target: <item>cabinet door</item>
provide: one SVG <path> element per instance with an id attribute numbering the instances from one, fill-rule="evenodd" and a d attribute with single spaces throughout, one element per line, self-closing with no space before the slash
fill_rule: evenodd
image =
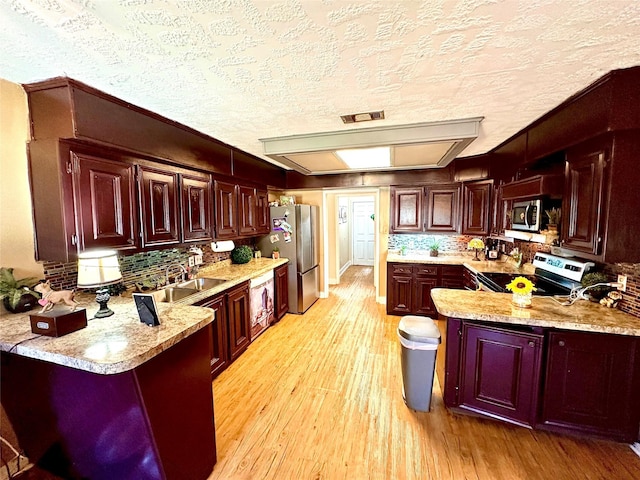
<path id="1" fill-rule="evenodd" d="M 73 195 L 76 212 L 78 252 L 95 248 L 136 249 L 137 227 L 137 220 L 135 212 L 134 179 L 134 167 L 130 164 L 72 152 L 73 172 Z"/>
<path id="2" fill-rule="evenodd" d="M 426 232 L 446 232 L 457 233 L 459 230 L 459 187 L 456 185 L 440 186 L 427 187 Z"/>
<path id="3" fill-rule="evenodd" d="M 276 314 L 276 320 L 281 319 L 286 314 L 289 309 L 288 286 L 288 264 L 286 264 L 276 268 L 274 273 L 275 279 Z"/>
<path id="4" fill-rule="evenodd" d="M 387 314 L 396 315 L 402 315 L 411 313 L 413 292 L 413 267 L 409 264 L 400 263 L 396 264 L 390 262 L 387 266 Z"/>
<path id="5" fill-rule="evenodd" d="M 139 171 L 138 178 L 139 187 L 143 246 L 176 244 L 180 242 L 178 227 L 179 210 L 178 203 L 178 174 L 145 166 L 138 166 Z"/>
<path id="6" fill-rule="evenodd" d="M 638 355 L 638 341 L 636 337 L 580 332 L 552 332 L 549 336 L 549 350 L 543 398 L 542 422 L 547 425 L 559 426 L 592 433 L 616 437 L 624 441 L 635 441 L 638 433 L 638 406 L 640 402 L 637 382 L 634 384 L 639 362 Z"/>
<path id="7" fill-rule="evenodd" d="M 604 233 L 600 231 L 601 225 L 601 216 L 603 207 L 605 152 L 602 148 L 587 148 L 582 147 L 567 151 L 565 179 L 565 185 L 562 226 L 562 246 L 575 251 L 596 255 L 600 253 L 601 241 Z"/>
<path id="8" fill-rule="evenodd" d="M 216 310 L 212 333 L 211 372 L 212 380 L 220 374 L 229 364 L 227 325 L 227 313 L 225 295 L 220 295 L 210 300 L 208 300 L 198 305 Z"/>
<path id="9" fill-rule="evenodd" d="M 211 183 L 208 176 L 182 175 L 181 182 L 182 191 L 183 225 L 183 237 L 185 242 L 196 241 L 206 241 L 212 239 L 212 227 L 211 223 L 212 213 L 211 190 Z"/>
<path id="10" fill-rule="evenodd" d="M 524 425 L 533 425 L 536 417 L 542 345 L 542 335 L 513 331 L 473 324 L 465 323 L 463 329 L 460 393 L 460 406 L 473 411 L 484 413 Z"/>
<path id="11" fill-rule="evenodd" d="M 414 293 L 413 300 L 412 313 L 419 315 L 434 315 L 437 313 L 431 297 L 431 290 L 437 287 L 437 277 L 416 276 L 413 280 L 415 295 Z"/>
<path id="12" fill-rule="evenodd" d="M 413 187 L 411 188 L 392 188 L 391 193 L 391 229 L 393 233 L 410 232 L 423 232 L 423 205 L 424 189 L 421 187 Z"/>
<path id="13" fill-rule="evenodd" d="M 247 282 L 227 294 L 229 351 L 230 361 L 232 362 L 245 351 L 250 342 L 249 286 Z"/>
<path id="14" fill-rule="evenodd" d="M 462 224 L 462 235 L 484 236 L 489 234 L 489 230 L 492 180 L 467 183 L 463 184 L 463 201 Z"/>
<path id="15" fill-rule="evenodd" d="M 268 191 L 258 190 L 256 192 L 256 225 L 258 234 L 268 234 L 270 231 L 270 211 L 268 199 Z"/>
<path id="16" fill-rule="evenodd" d="M 238 193 L 239 191 L 239 235 L 255 235 L 257 231 L 257 219 L 256 215 L 257 205 L 256 191 L 254 188 L 243 186 L 239 186 Z"/>
<path id="17" fill-rule="evenodd" d="M 217 239 L 233 238 L 238 236 L 238 224 L 237 201 L 238 197 L 236 185 L 227 182 L 215 181 L 215 230 Z"/>

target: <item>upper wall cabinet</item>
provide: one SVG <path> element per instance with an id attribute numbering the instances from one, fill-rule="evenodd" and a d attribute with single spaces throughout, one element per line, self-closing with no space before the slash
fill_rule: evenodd
<path id="1" fill-rule="evenodd" d="M 36 260 L 68 262 L 75 259 L 78 252 L 93 248 L 113 248 L 125 250 L 133 250 L 140 247 L 140 232 L 138 220 L 138 203 L 136 195 L 135 165 L 110 151 L 102 150 L 62 141 L 53 141 L 51 146 L 44 142 L 29 143 L 29 164 L 35 238 Z"/>
<path id="2" fill-rule="evenodd" d="M 199 173 L 180 174 L 180 180 L 182 199 L 182 237 L 184 242 L 203 241 L 207 241 L 212 239 L 213 230 L 212 225 L 213 201 L 211 192 L 212 188 L 210 175 Z"/>
<path id="3" fill-rule="evenodd" d="M 134 169 L 133 165 L 79 153 L 73 152 L 70 159 L 73 188 L 73 204 L 76 210 L 76 233 L 71 235 L 71 241 L 80 251 L 96 248 L 132 249 L 136 247 L 137 227 L 135 209 L 134 180 Z"/>
<path id="4" fill-rule="evenodd" d="M 424 232 L 443 233 L 455 233 L 459 231 L 459 188 L 457 184 L 447 184 L 443 185 L 433 185 L 417 187 L 391 187 L 391 233 L 420 233 Z"/>
<path id="5" fill-rule="evenodd" d="M 226 239 L 238 237 L 238 223 L 237 216 L 238 206 L 238 185 L 217 180 L 214 182 L 215 194 L 215 239 Z"/>
<path id="6" fill-rule="evenodd" d="M 164 245 L 176 244 L 180 242 L 179 229 L 179 207 L 178 174 L 176 173 L 146 166 L 139 166 L 138 176 L 142 225 L 142 238 L 143 246 Z"/>
<path id="7" fill-rule="evenodd" d="M 260 190 L 253 187 L 217 180 L 215 180 L 215 207 L 216 239 L 230 239 L 255 236 L 269 233 L 269 219 L 268 196 L 266 190 Z"/>
<path id="8" fill-rule="evenodd" d="M 485 180 L 474 182 L 464 183 L 462 189 L 463 206 L 462 211 L 462 235 L 481 236 L 488 235 L 490 230 L 491 208 L 491 196 L 493 180 Z"/>
<path id="9" fill-rule="evenodd" d="M 602 136 L 566 151 L 566 168 L 561 239 L 561 246 L 583 258 L 605 263 L 628 262 L 635 263 L 640 262 L 640 222 L 637 221 L 640 202 L 640 172 L 637 167 L 637 153 L 640 148 L 640 136 L 637 131 L 626 131 Z"/>

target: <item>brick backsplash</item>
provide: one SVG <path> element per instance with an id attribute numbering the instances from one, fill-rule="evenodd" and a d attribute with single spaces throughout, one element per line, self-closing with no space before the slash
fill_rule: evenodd
<path id="1" fill-rule="evenodd" d="M 617 281 L 617 274 L 627 275 L 627 288 L 622 300 L 617 304 L 620 310 L 640 318 L 640 264 L 621 263 L 619 264 L 600 264 L 595 269 L 603 272 L 609 277 L 609 281 Z M 403 246 L 410 250 L 428 250 L 429 243 L 435 238 L 441 239 L 440 253 L 453 252 L 466 252 L 468 242 L 474 237 L 458 235 L 397 234 L 390 234 L 388 244 L 389 250 L 395 250 Z M 518 247 L 523 254 L 523 262 L 531 262 L 537 251 L 550 252 L 550 245 L 516 240 L 512 243 L 505 241 L 505 251 L 508 255 L 513 248 Z"/>
<path id="2" fill-rule="evenodd" d="M 151 277 L 159 277 L 164 278 L 166 269 L 171 263 L 178 262 L 186 267 L 189 255 L 189 248 L 185 247 L 145 252 L 118 256 L 123 277 L 122 282 L 126 288 L 134 287 L 136 283 Z M 50 281 L 52 288 L 56 290 L 65 289 L 75 289 L 77 281 L 77 266 L 76 262 L 63 263 L 43 262 L 45 279 Z M 213 252 L 209 243 L 195 245 L 203 250 L 203 267 L 222 261 L 230 259 L 230 252 Z M 253 245 L 252 239 L 235 241 L 236 245 Z"/>

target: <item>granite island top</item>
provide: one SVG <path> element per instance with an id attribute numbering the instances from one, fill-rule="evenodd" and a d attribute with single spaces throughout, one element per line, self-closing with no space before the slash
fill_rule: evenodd
<path id="1" fill-rule="evenodd" d="M 520 267 L 516 267 L 515 261 L 509 257 L 503 255 L 501 259 L 492 261 L 480 260 L 476 261 L 473 254 L 467 254 L 460 252 L 445 253 L 441 252 L 437 257 L 433 257 L 429 256 L 428 252 L 416 251 L 409 251 L 406 255 L 402 255 L 389 251 L 386 262 L 400 263 L 436 264 L 455 265 L 463 265 L 475 273 L 491 272 L 533 274 L 536 268 L 530 263 L 525 263 Z"/>
<path id="2" fill-rule="evenodd" d="M 81 308 L 86 308 L 88 327 L 61 337 L 42 336 L 31 332 L 29 314 L 38 313 L 38 308 L 22 314 L 3 313 L 0 317 L 0 351 L 6 352 L 100 374 L 116 374 L 135 368 L 214 321 L 214 311 L 208 308 L 196 307 L 191 305 L 269 271 L 280 265 L 287 263 L 287 259 L 258 258 L 242 265 L 236 265 L 227 260 L 202 269 L 198 276 L 224 279 L 228 281 L 209 290 L 204 290 L 174 303 L 157 302 L 161 326 L 150 327 L 140 322 L 131 294 L 112 297 L 108 304 L 115 314 L 101 319 L 92 318 L 98 308 L 94 294 L 79 293 L 75 298 Z M 58 305 L 56 309 L 66 312 L 70 311 L 69 307 Z"/>
<path id="3" fill-rule="evenodd" d="M 480 291 L 472 291 L 436 288 L 431 291 L 432 299 L 437 310 L 442 316 L 463 319 L 561 329 L 635 336 L 640 336 L 640 318 L 593 302 L 579 300 L 570 306 L 562 306 L 550 297 L 536 295 L 532 299 L 532 308 L 518 308 L 511 303 L 512 294 Z"/>

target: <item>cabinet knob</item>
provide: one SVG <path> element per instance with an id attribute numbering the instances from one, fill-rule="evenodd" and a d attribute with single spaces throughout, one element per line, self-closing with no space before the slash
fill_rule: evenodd
<path id="1" fill-rule="evenodd" d="M 560 340 L 558 343 L 558 346 L 563 347 L 565 346 L 565 342 L 564 340 Z"/>
<path id="2" fill-rule="evenodd" d="M 535 342 L 533 341 L 529 341 L 528 344 L 530 347 L 534 347 L 535 346 Z"/>

